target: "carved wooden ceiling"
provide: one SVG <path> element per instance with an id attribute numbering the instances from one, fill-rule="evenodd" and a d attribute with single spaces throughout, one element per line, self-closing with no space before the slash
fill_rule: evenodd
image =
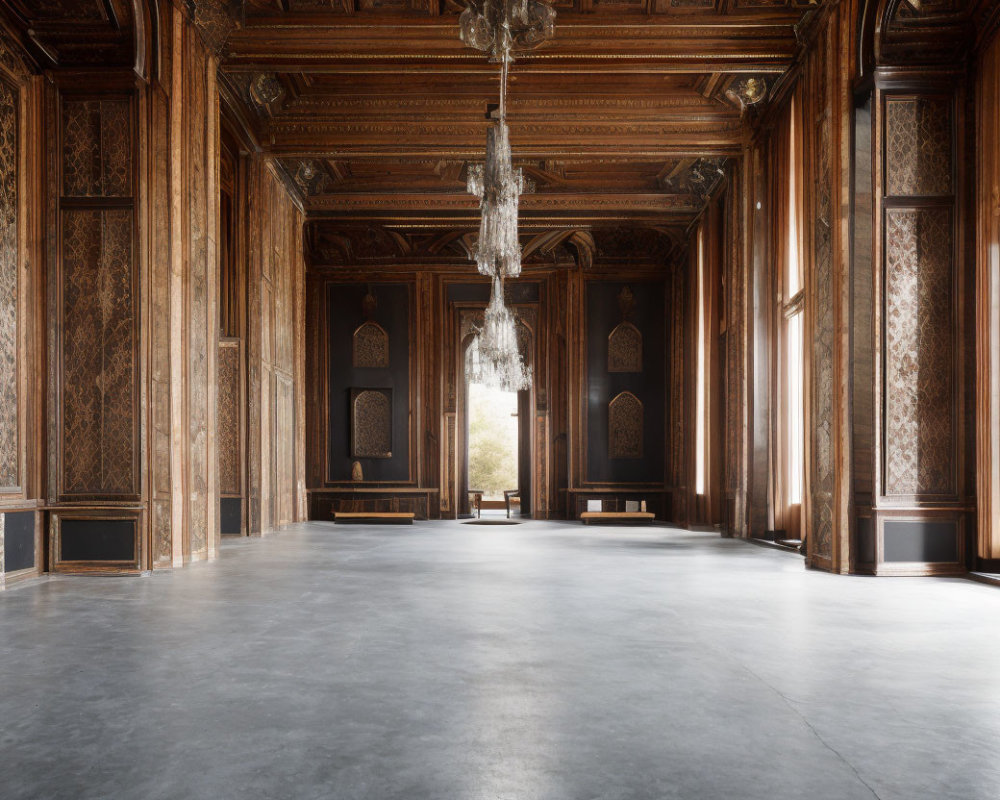
<path id="1" fill-rule="evenodd" d="M 409 231 L 411 255 L 422 251 L 414 231 L 453 230 L 459 241 L 476 227 L 477 204 L 465 190 L 466 167 L 484 158 L 487 104 L 497 102 L 498 67 L 458 40 L 458 16 L 465 4 L 456 0 L 185 0 L 206 42 L 220 56 L 220 83 L 239 122 L 283 170 L 310 217 L 310 239 L 318 249 L 324 233 L 360 229 Z M 676 234 L 696 218 L 727 160 L 740 155 L 753 111 L 762 108 L 801 48 L 801 34 L 824 0 L 556 0 L 555 38 L 533 51 L 519 54 L 512 70 L 508 116 L 515 159 L 536 185 L 521 201 L 526 242 L 549 231 L 615 231 L 629 225 Z M 133 13 L 150 0 L 0 0 L 5 16 L 31 43 L 40 66 L 127 64 L 134 58 Z M 993 0 L 881 0 L 890 21 L 879 40 L 885 51 L 917 42 L 965 41 L 940 32 L 974 25 L 975 15 Z"/>
<path id="2" fill-rule="evenodd" d="M 508 115 L 515 161 L 534 182 L 535 190 L 521 197 L 521 217 L 527 241 L 549 229 L 598 228 L 611 231 L 628 224 L 682 230 L 698 215 L 729 158 L 741 153 L 745 135 L 744 106 L 748 98 L 760 103 L 797 53 L 796 27 L 816 6 L 794 0 L 558 0 L 555 38 L 534 51 L 519 54 L 512 69 Z M 242 27 L 227 38 L 222 75 L 255 135 L 275 156 L 302 198 L 314 228 L 336 231 L 364 221 L 376 225 L 474 230 L 478 202 L 464 190 L 468 165 L 484 159 L 487 108 L 498 96 L 498 67 L 458 40 L 458 16 L 465 4 L 446 0 L 250 0 Z M 311 237 L 318 253 L 322 234 Z"/>
<path id="3" fill-rule="evenodd" d="M 134 61 L 133 7 L 132 0 L 3 0 L 6 12 L 13 19 L 15 29 L 23 34 L 27 48 L 41 65 L 70 64 L 76 66 L 115 65 L 128 65 Z"/>

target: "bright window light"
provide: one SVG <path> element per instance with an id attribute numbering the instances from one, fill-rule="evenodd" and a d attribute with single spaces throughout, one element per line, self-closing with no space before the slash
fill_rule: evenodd
<path id="1" fill-rule="evenodd" d="M 696 454 L 695 477 L 695 494 L 702 495 L 706 493 L 707 476 L 706 453 L 706 357 L 705 348 L 706 342 L 704 252 L 704 242 L 703 229 L 699 228 L 697 242 L 697 357 L 696 374 L 696 401 L 695 450 Z"/>
<path id="2" fill-rule="evenodd" d="M 787 320 L 786 400 L 788 418 L 787 423 L 787 501 L 790 506 L 802 503 L 803 488 L 804 454 L 803 359 L 803 314 L 801 309 Z"/>

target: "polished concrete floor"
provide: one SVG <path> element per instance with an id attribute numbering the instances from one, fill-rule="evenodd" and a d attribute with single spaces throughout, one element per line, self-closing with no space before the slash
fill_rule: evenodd
<path id="1" fill-rule="evenodd" d="M 659 798 L 841 800 L 1000 797 L 1000 589 L 961 580 L 845 578 L 805 571 L 798 557 L 705 533 L 536 523 L 492 527 L 451 522 L 403 527 L 300 525 L 261 540 L 227 542 L 216 562 L 143 578 L 55 578 L 0 593 L 0 798 L 142 799 L 359 798 L 421 800 L 561 800 Z"/>

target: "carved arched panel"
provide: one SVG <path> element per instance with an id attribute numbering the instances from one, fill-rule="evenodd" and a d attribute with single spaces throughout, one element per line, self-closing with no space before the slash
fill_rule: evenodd
<path id="1" fill-rule="evenodd" d="M 355 330 L 353 337 L 353 353 L 352 360 L 354 368 L 389 368 L 389 340 L 387 332 L 375 322 L 369 321 L 364 323 Z"/>
<path id="2" fill-rule="evenodd" d="M 390 389 L 353 389 L 352 393 L 351 408 L 351 458 L 392 458 L 392 397 Z"/>
<path id="3" fill-rule="evenodd" d="M 626 391 L 618 394 L 608 405 L 609 428 L 609 459 L 641 459 L 643 454 L 643 441 L 644 411 L 642 402 L 631 392 Z"/>
<path id="4" fill-rule="evenodd" d="M 626 321 L 616 326 L 608 337 L 608 372 L 615 373 L 630 373 L 642 371 L 642 333 L 632 324 Z"/>

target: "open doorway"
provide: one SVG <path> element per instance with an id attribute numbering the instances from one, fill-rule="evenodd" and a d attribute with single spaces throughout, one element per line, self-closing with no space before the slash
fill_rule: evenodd
<path id="1" fill-rule="evenodd" d="M 519 434 L 518 393 L 495 388 L 476 383 L 469 383 L 468 389 L 468 484 L 470 493 L 475 493 L 481 510 L 502 510 L 516 516 L 520 511 L 519 483 Z"/>
<path id="2" fill-rule="evenodd" d="M 506 517 L 508 505 L 511 517 L 531 518 L 533 510 L 533 413 L 534 393 L 532 388 L 516 392 L 503 392 L 470 382 L 470 347 L 473 341 L 475 328 L 482 325 L 482 311 L 473 305 L 459 310 L 459 327 L 462 333 L 459 341 L 456 380 L 459 387 L 456 462 L 455 508 L 458 518 L 475 517 L 479 509 L 486 508 L 492 516 Z M 534 368 L 534 334 L 522 318 L 517 323 L 518 345 L 527 366 Z M 487 418 L 482 424 L 474 424 L 473 419 L 481 415 Z M 485 497 L 490 498 L 477 509 L 476 503 Z M 477 481 L 489 482 L 490 487 L 477 485 Z"/>

